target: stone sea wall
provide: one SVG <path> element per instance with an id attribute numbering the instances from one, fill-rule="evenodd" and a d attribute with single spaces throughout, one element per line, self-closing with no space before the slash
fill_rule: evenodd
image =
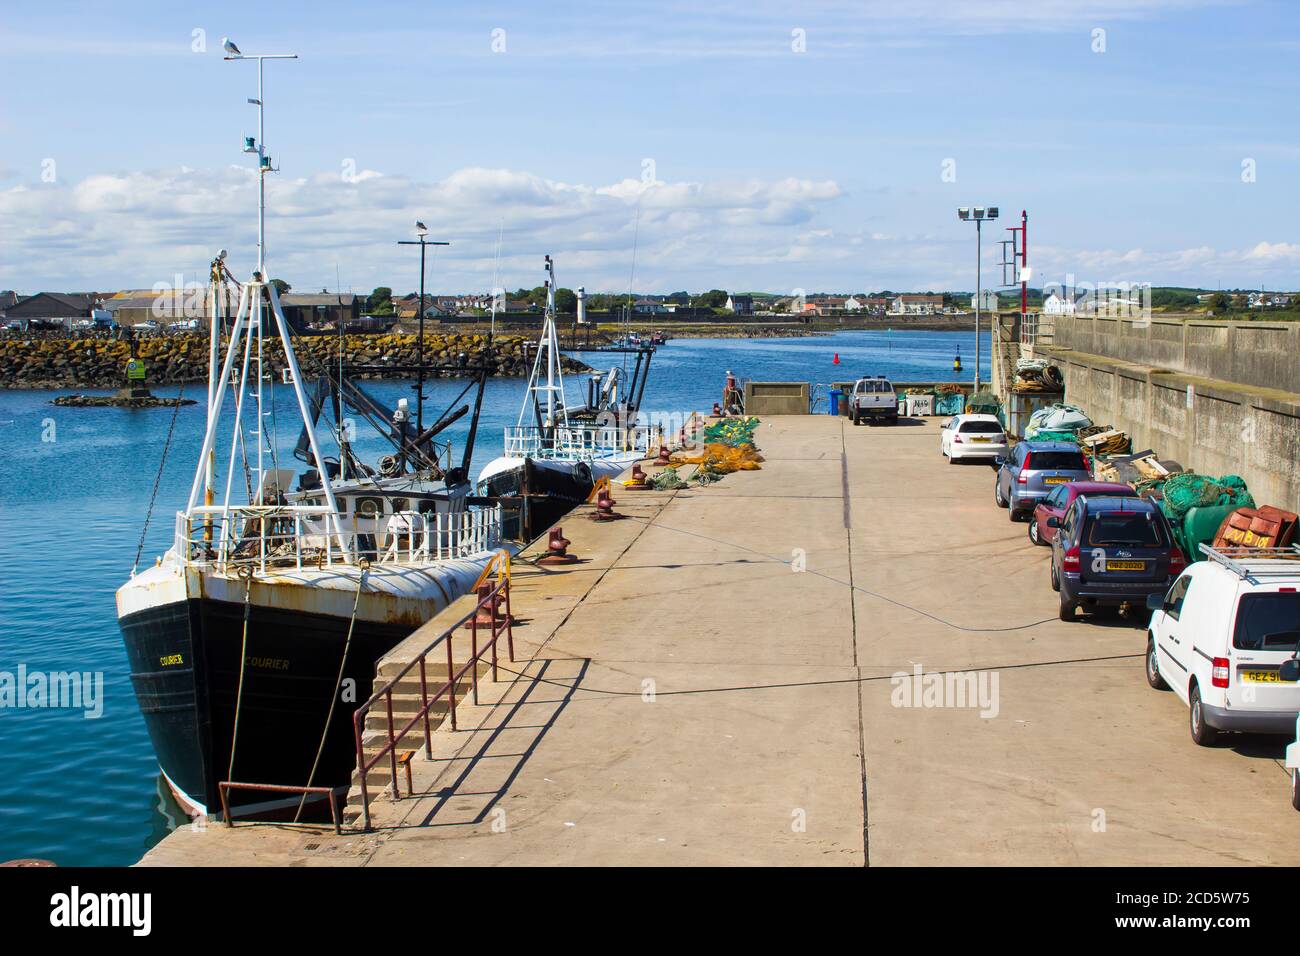
<path id="1" fill-rule="evenodd" d="M 113 388 L 123 386 L 131 347 L 125 342 L 104 338 L 34 338 L 18 336 L 0 339 L 0 388 L 30 389 L 72 387 Z M 194 333 L 147 337 L 138 340 L 138 355 L 147 364 L 147 385 L 207 381 L 208 344 L 205 336 Z M 387 335 L 348 335 L 343 338 L 343 360 L 346 365 L 374 365 L 380 368 L 354 375 L 359 378 L 412 378 L 411 372 L 389 371 L 382 366 L 415 365 L 417 352 L 417 335 L 391 334 Z M 432 377 L 464 377 L 475 373 L 456 368 L 462 352 L 471 367 L 489 359 L 485 334 L 426 334 L 424 344 L 426 365 L 452 366 L 445 370 L 427 373 Z M 305 336 L 294 339 L 294 346 L 304 378 L 314 378 L 323 368 L 337 369 L 339 340 L 336 336 Z M 494 339 L 490 360 L 495 376 L 526 376 L 529 369 L 524 346 L 535 348 L 535 341 L 522 336 L 498 335 Z M 278 381 L 285 357 L 277 339 L 266 338 L 265 365 Z M 566 371 L 588 371 L 587 365 L 567 357 L 563 360 Z"/>

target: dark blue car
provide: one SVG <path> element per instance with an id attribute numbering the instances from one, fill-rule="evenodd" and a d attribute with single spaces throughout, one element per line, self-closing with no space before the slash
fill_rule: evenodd
<path id="1" fill-rule="evenodd" d="M 1079 495 L 1061 518 L 1050 518 L 1048 524 L 1058 531 L 1052 543 L 1051 584 L 1060 593 L 1060 619 L 1074 620 L 1076 608 L 1081 606 L 1090 611 L 1130 603 L 1144 608 L 1149 594 L 1163 594 L 1185 567 L 1184 557 L 1175 543 L 1167 520 L 1157 504 L 1142 498 Z"/>

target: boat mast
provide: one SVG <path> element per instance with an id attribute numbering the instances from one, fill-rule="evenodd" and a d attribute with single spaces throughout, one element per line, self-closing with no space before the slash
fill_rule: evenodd
<path id="1" fill-rule="evenodd" d="M 274 170 L 264 144 L 264 61 L 271 59 L 298 59 L 295 54 L 245 55 L 227 38 L 223 42 L 227 60 L 256 60 L 258 65 L 258 98 L 249 102 L 258 107 L 258 138 L 245 137 L 244 152 L 256 155 L 259 181 L 257 268 L 251 280 L 241 284 L 240 302 L 231 331 L 226 358 L 219 379 L 212 383 L 214 400 L 210 401 L 207 425 L 199 462 L 187 505 L 187 512 L 191 514 L 197 505 L 200 489 L 204 483 L 207 458 L 214 453 L 217 426 L 244 328 L 248 327 L 249 339 L 245 346 L 240 382 L 246 382 L 252 362 L 256 362 L 257 385 L 255 394 L 257 421 L 253 432 L 258 443 L 257 466 L 257 492 L 263 496 L 269 489 L 264 487 L 263 447 L 265 442 L 263 423 L 263 334 L 268 314 L 275 322 L 329 513 L 327 523 L 332 524 L 345 560 L 351 561 L 351 549 L 344 534 L 329 476 L 303 389 L 302 379 L 277 291 L 266 278 L 265 220 L 266 206 L 265 179 Z M 229 479 L 235 470 L 244 390 L 240 385 L 227 482 L 227 491 L 223 511 L 229 514 Z M 257 343 L 257 357 L 251 355 L 254 336 Z M 259 499 L 249 505 L 261 506 L 267 503 Z"/>
<path id="2" fill-rule="evenodd" d="M 548 254 L 545 258 L 546 282 L 546 301 L 543 327 L 518 424 L 523 425 L 524 419 L 531 409 L 544 428 L 549 430 L 568 422 L 560 352 L 555 320 L 555 285 L 554 266 L 551 258 Z M 545 360 L 545 385 L 540 384 L 542 364 Z M 540 393 L 544 393 L 545 414 L 544 419 L 540 414 L 543 398 Z"/>

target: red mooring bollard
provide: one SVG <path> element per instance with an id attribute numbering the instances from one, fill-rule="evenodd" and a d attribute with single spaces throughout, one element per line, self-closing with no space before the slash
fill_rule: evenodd
<path id="1" fill-rule="evenodd" d="M 595 512 L 591 516 L 592 520 L 605 521 L 620 519 L 624 516 L 614 512 L 613 507 L 616 503 L 606 488 L 601 488 L 597 496 Z"/>
<path id="2" fill-rule="evenodd" d="M 719 402 L 714 402 L 712 408 L 711 418 L 722 418 L 722 410 Z"/>
<path id="3" fill-rule="evenodd" d="M 648 486 L 647 476 L 639 462 L 633 464 L 630 480 L 624 484 L 626 489 L 633 490 L 646 490 Z"/>
<path id="4" fill-rule="evenodd" d="M 482 603 L 493 590 L 492 584 L 484 583 L 479 585 L 476 592 L 480 605 L 475 615 L 463 625 L 467 629 L 472 629 L 476 623 L 478 627 L 492 627 L 494 623 L 499 625 L 503 620 L 498 614 L 498 608 L 501 597 L 499 593 L 486 603 Z"/>
<path id="5" fill-rule="evenodd" d="M 671 464 L 671 458 L 670 453 L 666 445 L 661 444 L 659 450 L 658 457 L 653 464 L 666 466 Z"/>
<path id="6" fill-rule="evenodd" d="M 577 555 L 568 554 L 567 549 L 571 542 L 563 536 L 562 528 L 557 526 L 550 531 L 546 553 L 536 561 L 540 565 L 554 565 L 571 564 L 578 561 Z"/>

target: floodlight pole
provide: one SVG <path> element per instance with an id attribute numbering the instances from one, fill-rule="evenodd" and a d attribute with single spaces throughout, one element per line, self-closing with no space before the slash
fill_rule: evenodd
<path id="1" fill-rule="evenodd" d="M 400 240 L 399 245 L 420 245 L 420 287 L 418 312 L 417 373 L 417 433 L 423 434 L 424 370 L 424 320 L 426 247 L 430 245 L 447 246 L 449 242 L 428 240 L 422 231 L 416 240 Z"/>
<path id="2" fill-rule="evenodd" d="M 980 358 L 981 354 L 980 337 L 982 306 L 982 222 L 986 219 L 997 219 L 998 207 L 991 206 L 987 207 L 977 206 L 975 207 L 958 207 L 958 217 L 963 221 L 975 220 L 977 232 L 977 286 L 975 296 L 975 361 L 972 396 L 978 392 L 980 384 Z"/>
<path id="3" fill-rule="evenodd" d="M 982 299 L 982 272 L 982 219 L 976 219 L 977 235 L 977 276 L 975 330 L 975 352 L 974 375 L 972 397 L 979 391 L 980 379 L 981 344 L 980 339 Z"/>

